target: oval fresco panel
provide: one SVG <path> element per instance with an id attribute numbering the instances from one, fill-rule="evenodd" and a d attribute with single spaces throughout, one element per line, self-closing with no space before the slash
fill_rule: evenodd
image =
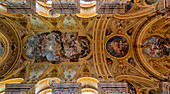
<path id="1" fill-rule="evenodd" d="M 129 48 L 129 45 L 126 38 L 122 36 L 115 36 L 111 38 L 107 41 L 106 48 L 109 54 L 115 57 L 120 58 L 124 57 L 128 52 Z"/>
<path id="2" fill-rule="evenodd" d="M 145 49 L 144 47 L 144 52 L 148 55 L 154 58 L 159 58 L 163 56 L 164 55 L 169 55 L 170 49 L 170 42 L 168 38 L 163 38 L 159 36 L 152 36 L 150 37 L 144 41 Z"/>

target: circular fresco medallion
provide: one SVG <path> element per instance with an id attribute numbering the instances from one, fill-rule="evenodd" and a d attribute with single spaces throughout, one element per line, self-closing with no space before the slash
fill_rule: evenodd
<path id="1" fill-rule="evenodd" d="M 126 38 L 122 36 L 115 36 L 111 38 L 107 41 L 106 48 L 109 54 L 117 58 L 121 58 L 127 55 L 129 49 L 129 45 Z"/>
<path id="2" fill-rule="evenodd" d="M 0 34 L 0 62 L 2 62 L 6 57 L 8 55 L 9 49 L 7 49 L 9 45 L 9 44 L 5 36 L 1 33 Z"/>

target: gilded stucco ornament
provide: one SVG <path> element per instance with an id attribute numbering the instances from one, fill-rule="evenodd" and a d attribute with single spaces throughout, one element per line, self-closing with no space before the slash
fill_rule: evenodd
<path id="1" fill-rule="evenodd" d="M 9 51 L 9 44 L 7 39 L 1 32 L 0 34 L 0 63 L 4 61 L 8 55 Z"/>
<path id="2" fill-rule="evenodd" d="M 154 18 L 146 24 L 139 34 L 139 38 L 138 36 L 136 44 L 141 46 L 142 47 L 138 47 L 137 50 L 139 54 L 137 54 L 141 57 L 139 58 L 143 61 L 141 63 L 149 70 L 155 75 L 157 75 L 160 79 L 164 79 L 168 77 L 170 73 L 169 67 L 170 55 L 169 56 L 170 50 L 170 43 L 169 38 L 170 40 L 169 33 L 169 19 L 165 19 L 163 18 L 159 20 L 159 19 L 155 17 L 156 18 Z"/>
<path id="3" fill-rule="evenodd" d="M 0 58 L 0 77 L 4 77 L 4 76 L 8 75 L 9 72 L 13 72 L 12 71 L 15 67 L 15 66 L 17 63 L 20 57 L 21 53 L 21 44 L 19 43 L 20 39 L 20 37 L 17 31 L 15 30 L 17 29 L 12 26 L 14 25 L 10 23 L 10 19 L 9 19 L 5 17 L 1 17 L 0 20 L 0 44 L 1 48 L 0 46 L 2 53 L 1 51 Z"/>
<path id="4" fill-rule="evenodd" d="M 3 28 L 0 34 L 0 51 L 0 56 L 3 56 L 5 62 L 0 62 L 0 77 L 4 73 L 11 73 L 6 79 L 16 77 L 23 77 L 25 82 L 31 83 L 32 81 L 37 82 L 42 79 L 49 77 L 56 77 L 61 78 L 62 82 L 74 82 L 81 77 L 94 77 L 94 76 L 102 82 L 129 82 L 130 89 L 137 89 L 131 92 L 146 91 L 150 89 L 160 88 L 158 86 L 159 79 L 164 80 L 169 74 L 169 19 L 160 19 L 163 17 L 158 14 L 154 13 L 157 1 L 150 5 L 149 4 L 153 2 L 148 1 L 146 5 L 144 0 L 140 4 L 136 1 L 129 3 L 129 10 L 124 14 L 99 14 L 98 17 L 90 18 L 85 18 L 77 17 L 76 14 L 63 14 L 56 18 L 43 18 L 44 13 L 34 15 L 30 14 L 19 14 L 13 18 L 8 19 L 15 16 L 11 14 L 6 14 L 8 17 L 1 17 L 3 22 L 10 25 L 6 26 L 2 23 Z M 9 49 L 8 56 L 12 58 L 4 57 L 4 53 Z M 46 17 L 49 17 L 50 8 L 48 8 Z M 160 16 L 150 17 L 155 14 Z M 14 71 L 13 66 L 18 70 Z M 55 14 L 50 16 L 56 17 Z M 21 18 L 21 15 L 26 18 Z M 7 42 L 4 41 L 6 37 Z M 5 18 L 9 20 L 4 20 Z M 9 71 L 5 70 L 9 69 Z"/>

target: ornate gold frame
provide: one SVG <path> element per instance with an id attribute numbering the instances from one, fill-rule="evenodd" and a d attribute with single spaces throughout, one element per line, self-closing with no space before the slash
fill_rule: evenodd
<path id="1" fill-rule="evenodd" d="M 109 58 L 120 59 L 118 60 L 124 59 L 128 57 L 131 51 L 131 44 L 127 36 L 123 34 L 113 34 L 113 33 L 107 37 L 105 43 L 105 48 L 106 56 L 107 54 Z M 106 48 L 106 47 L 108 40 L 112 38 L 113 37 L 115 36 L 121 36 L 125 38 L 127 40 L 128 44 L 129 47 L 128 52 L 125 56 L 120 58 L 112 56 L 111 54 L 110 56 L 110 52 L 109 54 Z"/>

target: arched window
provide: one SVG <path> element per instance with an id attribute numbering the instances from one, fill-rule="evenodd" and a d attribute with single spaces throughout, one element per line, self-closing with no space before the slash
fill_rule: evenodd
<path id="1" fill-rule="evenodd" d="M 47 94 L 52 94 L 52 92 L 46 92 L 48 93 L 44 93 Z"/>
<path id="2" fill-rule="evenodd" d="M 80 4 L 90 4 L 95 2 L 95 0 L 80 0 Z"/>
<path id="3" fill-rule="evenodd" d="M 14 78 L 12 79 L 11 79 L 0 82 L 0 93 L 3 94 L 5 94 L 5 85 L 8 84 L 19 84 L 23 81 L 25 80 L 22 78 Z M 1 93 L 1 92 L 2 92 L 3 93 Z"/>
<path id="4" fill-rule="evenodd" d="M 85 91 L 85 92 L 80 93 L 82 94 L 96 94 L 96 93 L 89 91 Z"/>
<path id="5" fill-rule="evenodd" d="M 80 78 L 76 81 L 79 83 L 81 83 L 81 94 L 98 94 L 98 90 L 97 83 L 100 82 L 96 79 L 91 77 L 84 77 Z"/>
<path id="6" fill-rule="evenodd" d="M 35 86 L 35 94 L 53 94 L 50 92 L 52 92 L 51 88 L 51 84 L 55 83 L 59 83 L 60 81 L 60 79 L 58 78 L 47 78 L 45 79 L 44 79 L 38 82 Z"/>
<path id="7" fill-rule="evenodd" d="M 46 0 L 46 4 L 52 4 L 52 0 Z"/>

